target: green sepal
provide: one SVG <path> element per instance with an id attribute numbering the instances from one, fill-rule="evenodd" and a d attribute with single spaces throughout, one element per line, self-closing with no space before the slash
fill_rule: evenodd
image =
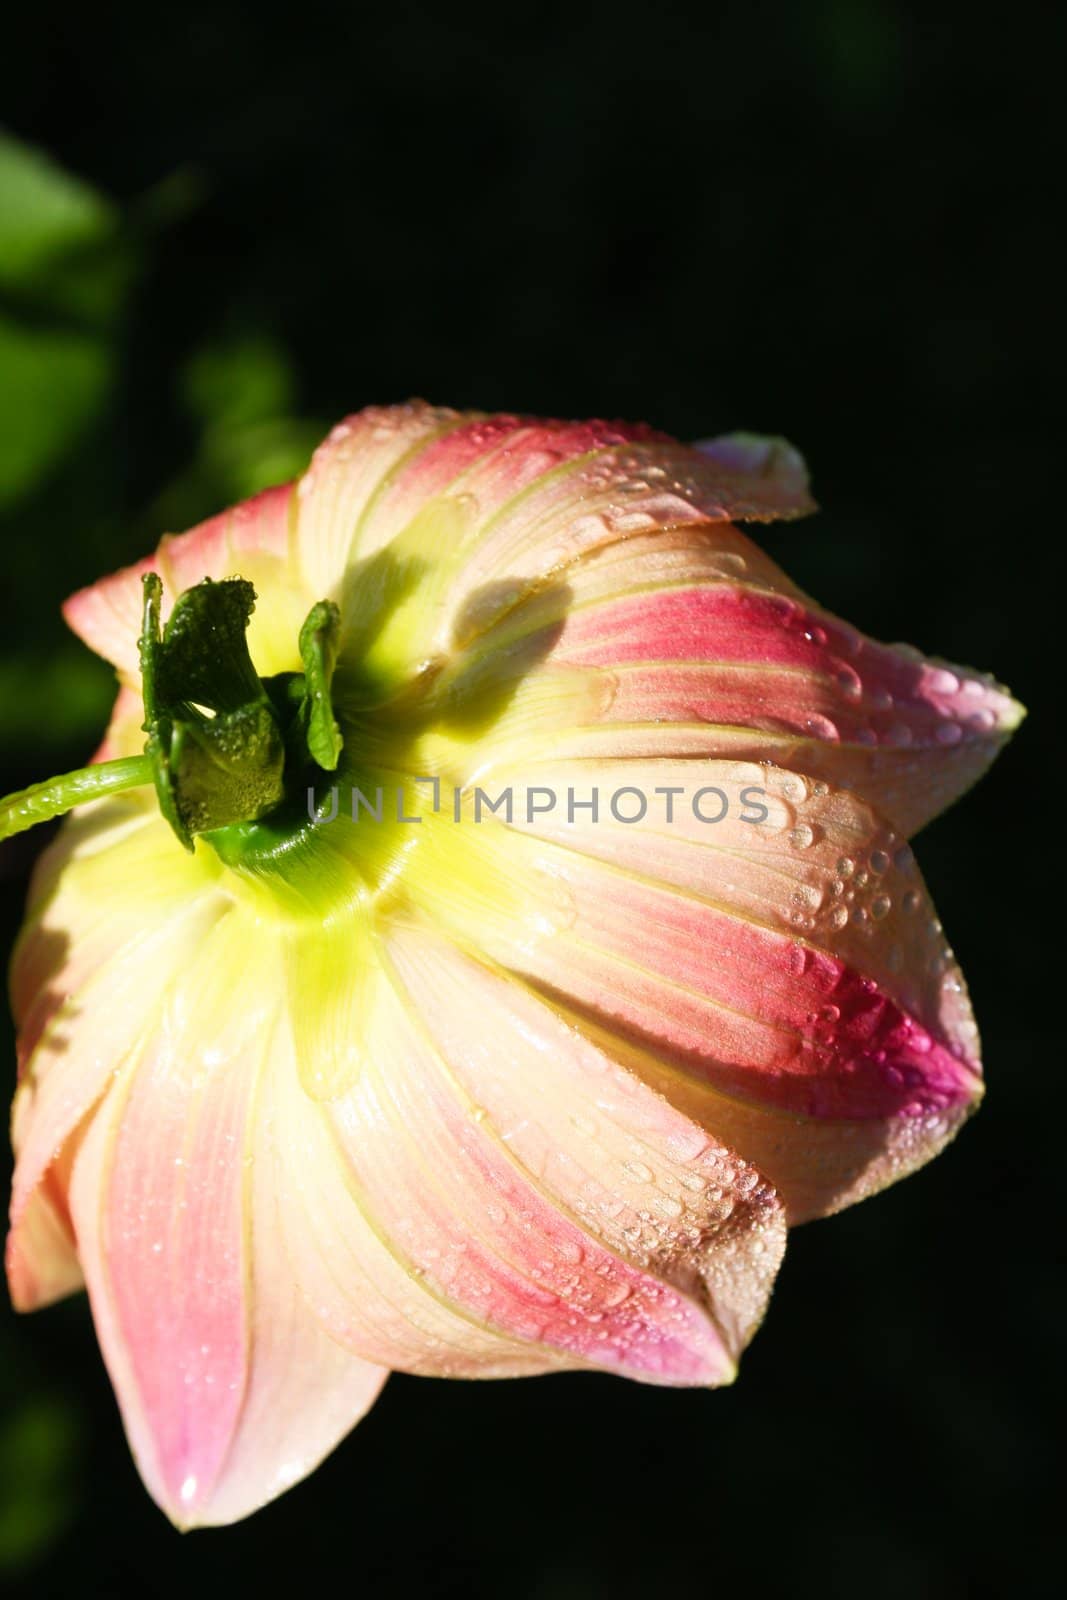
<path id="1" fill-rule="evenodd" d="M 263 816 L 284 798 L 285 745 L 269 701 L 256 674 L 244 635 L 256 600 L 253 586 L 244 579 L 206 580 L 180 595 L 165 630 L 160 629 L 161 582 L 156 574 L 144 577 L 144 617 L 139 645 L 147 745 L 160 810 L 185 848 L 193 850 L 193 835 Z"/>
<path id="2" fill-rule="evenodd" d="M 143 578 L 143 612 L 138 645 L 147 738 L 143 754 L 100 763 L 35 784 L 0 801 L 0 840 L 67 812 L 77 805 L 152 784 L 162 814 L 183 846 L 192 852 L 195 834 L 206 833 L 224 861 L 243 852 L 261 820 L 291 837 L 302 825 L 296 798 L 314 766 L 329 772 L 337 769 L 343 738 L 333 715 L 330 693 L 339 648 L 340 612 L 334 603 L 320 600 L 306 617 L 298 639 L 304 672 L 279 674 L 261 683 L 248 650 L 246 632 L 256 601 L 254 587 L 243 578 L 205 579 L 179 596 L 165 629 L 161 626 L 162 582 L 156 573 Z"/>
<path id="3" fill-rule="evenodd" d="M 172 705 L 183 701 L 205 706 L 216 712 L 233 711 L 264 696 L 248 649 L 246 631 L 255 606 L 255 591 L 251 583 L 238 577 L 216 581 L 207 578 L 178 596 L 163 635 L 159 687 L 160 698 Z"/>
<path id="4" fill-rule="evenodd" d="M 299 648 L 304 670 L 304 691 L 299 713 L 304 731 L 308 752 L 319 767 L 328 772 L 336 771 L 343 744 L 342 734 L 333 714 L 330 690 L 338 655 L 341 614 L 336 603 L 320 600 L 312 608 L 302 626 L 299 638 Z"/>
<path id="5" fill-rule="evenodd" d="M 149 573 L 143 577 L 143 601 L 142 630 L 138 642 L 145 720 L 142 726 L 147 735 L 145 754 L 151 762 L 153 781 L 161 813 L 183 846 L 192 853 L 193 841 L 181 817 L 170 760 L 173 724 L 162 705 L 160 687 L 163 647 L 160 625 L 162 583 L 157 574 Z"/>
<path id="6" fill-rule="evenodd" d="M 189 718 L 174 722 L 169 765 L 175 776 L 174 790 L 179 818 L 189 834 L 206 832 L 238 822 L 259 820 L 284 799 L 285 744 L 269 706 L 262 700 L 218 715 L 212 719 Z"/>

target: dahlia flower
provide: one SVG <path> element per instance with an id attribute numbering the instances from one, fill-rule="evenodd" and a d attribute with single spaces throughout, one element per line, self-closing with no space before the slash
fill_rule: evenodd
<path id="1" fill-rule="evenodd" d="M 40 860 L 11 974 L 19 1058 L 8 1275 L 15 1305 L 31 1310 L 85 1285 L 134 1456 L 150 1493 L 180 1526 L 236 1520 L 304 1476 L 368 1410 L 390 1371 L 483 1379 L 592 1368 L 668 1386 L 727 1383 L 766 1306 L 791 1222 L 828 1215 L 913 1170 L 943 1148 L 981 1096 L 978 1040 L 965 990 L 906 839 L 977 779 L 1021 717 L 1020 708 L 988 677 L 867 639 L 804 596 L 737 526 L 812 511 L 803 463 L 787 444 L 739 435 L 688 448 L 641 427 L 466 414 L 418 404 L 365 411 L 334 428 L 303 476 L 161 544 L 153 556 L 72 596 L 65 617 L 120 677 L 113 718 L 94 765 L 3 802 L 0 835 L 78 805 Z"/>

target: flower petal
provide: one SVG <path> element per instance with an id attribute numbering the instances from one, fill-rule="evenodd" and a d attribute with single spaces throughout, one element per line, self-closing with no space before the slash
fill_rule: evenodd
<path id="1" fill-rule="evenodd" d="M 461 698 L 487 679 L 513 682 L 515 692 L 508 719 L 493 726 L 491 757 L 516 740 L 581 756 L 725 756 L 766 760 L 854 789 L 909 835 L 953 801 L 985 770 L 1021 719 L 1022 710 L 1002 688 L 978 674 L 926 658 L 904 647 L 879 645 L 805 600 L 774 566 L 729 525 L 717 525 L 697 542 L 689 529 L 629 541 L 592 554 L 567 569 L 563 579 L 516 605 L 454 659 L 436 685 L 437 697 Z M 568 715 L 563 694 L 555 718 L 546 718 L 540 672 L 591 675 L 579 715 Z"/>
<path id="2" fill-rule="evenodd" d="M 400 406 L 367 408 L 336 425 L 316 452 L 298 487 L 299 560 L 307 582 L 318 598 L 338 599 L 362 521 L 374 500 L 398 466 L 440 435 L 446 435 L 462 423 L 461 413 L 415 402 Z"/>
<path id="3" fill-rule="evenodd" d="M 727 583 L 696 586 L 680 584 L 585 604 L 581 584 L 575 586 L 576 611 L 569 617 L 554 658 L 565 664 L 594 666 L 616 675 L 610 720 L 621 724 L 707 724 L 710 749 L 721 729 L 731 756 L 769 759 L 839 784 L 846 781 L 909 835 L 953 801 L 983 773 L 1021 719 L 1021 708 L 993 681 L 903 648 L 877 644 L 817 607 L 792 596 Z"/>
<path id="4" fill-rule="evenodd" d="M 110 1089 L 74 1156 L 69 1205 L 99 1335 L 136 1458 L 150 1492 L 180 1525 L 229 1521 L 246 1514 L 305 1475 L 365 1412 L 387 1376 L 332 1343 L 298 1293 L 279 1238 L 277 1199 L 270 1172 L 257 1158 L 257 1087 L 273 1041 L 279 1006 L 277 958 L 237 911 L 219 923 L 173 987 L 158 1026 Z M 259 959 L 250 965 L 246 952 L 255 942 Z"/>
<path id="5" fill-rule="evenodd" d="M 207 577 L 246 576 L 258 586 L 259 606 L 248 635 L 254 659 L 259 660 L 257 649 L 278 636 L 289 640 L 289 614 L 299 610 L 300 599 L 290 600 L 290 516 L 294 486 L 284 485 L 265 491 L 182 534 L 164 538 L 155 554 L 73 594 L 62 607 L 69 627 L 97 653 L 111 662 L 131 685 L 139 682 L 138 642 L 143 608 L 142 575 L 152 571 L 164 580 L 163 614 L 167 615 L 179 593 Z M 270 663 L 261 667 L 264 672 L 288 670 Z"/>
<path id="6" fill-rule="evenodd" d="M 794 465 L 771 469 L 765 456 L 746 464 L 720 461 L 636 425 L 596 421 L 578 423 L 450 412 L 417 404 L 360 413 L 334 430 L 300 485 L 300 547 L 310 583 L 338 599 L 357 632 L 347 646 L 352 657 L 366 652 L 366 629 L 381 632 L 384 573 L 420 567 L 403 606 L 391 625 L 394 671 L 451 646 L 453 632 L 477 631 L 527 587 L 586 552 L 634 535 L 676 525 L 798 515 L 813 508 Z"/>
<path id="7" fill-rule="evenodd" d="M 733 1375 L 733 1365 L 761 1319 L 786 1240 L 778 1198 L 755 1170 L 599 1049 L 592 1048 L 534 994 L 485 962 L 437 938 L 397 929 L 389 939 L 389 952 L 404 993 L 414 1002 L 472 1122 L 487 1133 L 483 1170 L 502 1201 L 529 1202 L 531 1187 L 578 1227 L 582 1261 L 557 1237 L 556 1247 L 584 1285 L 560 1296 L 579 1317 L 603 1309 L 607 1329 L 598 1324 L 592 1356 L 596 1363 L 665 1382 L 714 1382 Z M 697 1373 L 691 1352 L 677 1347 L 697 1325 L 694 1308 L 712 1321 L 729 1359 L 726 1369 Z M 618 1307 L 611 1304 L 625 1285 L 641 1324 L 617 1324 Z M 521 1212 L 499 1224 L 514 1248 L 526 1220 Z M 603 1303 L 585 1268 L 614 1286 Z"/>
<path id="8" fill-rule="evenodd" d="M 465 832 L 463 849 L 481 858 L 479 880 L 507 888 L 460 895 L 454 872 L 421 870 L 416 894 L 425 911 L 540 987 L 598 1042 L 632 1064 L 644 1052 L 643 1076 L 764 1172 L 783 1196 L 793 1220 L 840 1208 L 933 1156 L 958 1127 L 980 1094 L 977 1034 L 960 978 L 906 843 L 853 795 L 787 773 L 744 763 L 563 762 L 545 762 L 528 788 L 530 768 L 496 772 L 484 788 L 492 799 L 513 788 L 513 832 L 485 815 Z M 594 785 L 599 795 L 596 821 L 589 808 Z"/>
<path id="9" fill-rule="evenodd" d="M 13 1140 L 16 1154 L 7 1267 L 13 1301 L 21 1309 L 32 1309 L 80 1286 L 62 1176 L 68 1143 L 150 1025 L 174 972 L 190 959 L 226 903 L 212 893 L 212 874 L 177 850 L 167 825 L 145 808 L 119 800 L 85 809 L 67 824 L 38 864 L 30 895 L 30 916 L 16 948 L 11 971 L 12 1004 L 18 1029 L 19 1084 L 13 1110 Z"/>
<path id="10" fill-rule="evenodd" d="M 389 926 L 375 988 L 361 981 L 364 1014 L 357 1079 L 338 1099 L 317 1104 L 292 1092 L 293 1075 L 280 1077 L 275 1118 L 287 1131 L 278 1151 L 287 1239 L 306 1295 L 336 1339 L 366 1357 L 414 1372 L 466 1376 L 502 1376 L 593 1365 L 656 1383 L 726 1382 L 763 1309 L 784 1241 L 780 1206 L 756 1173 L 565 1026 L 539 999 L 424 930 Z"/>
<path id="11" fill-rule="evenodd" d="M 159 571 L 158 557 L 152 556 L 119 570 L 76 592 L 65 601 L 62 609 L 65 620 L 74 633 L 99 655 L 112 663 L 131 682 L 139 671 L 138 648 L 143 606 L 143 575 Z"/>
<path id="12" fill-rule="evenodd" d="M 770 507 L 782 507 L 778 514 L 791 515 L 804 514 L 816 509 L 810 497 L 807 467 L 801 454 L 785 439 L 741 432 L 695 442 L 694 449 L 739 478 L 760 480 L 766 500 L 750 513 L 755 520 L 767 520 L 776 513 Z"/>

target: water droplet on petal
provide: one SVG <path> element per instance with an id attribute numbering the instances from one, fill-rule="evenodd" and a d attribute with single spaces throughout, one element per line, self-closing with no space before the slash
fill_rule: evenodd
<path id="1" fill-rule="evenodd" d="M 643 1163 L 636 1161 L 631 1161 L 623 1163 L 623 1171 L 629 1176 L 640 1182 L 648 1182 L 652 1180 L 653 1174 L 650 1168 Z"/>
<path id="2" fill-rule="evenodd" d="M 931 668 L 926 679 L 926 687 L 933 693 L 941 695 L 954 695 L 960 691 L 960 681 L 956 674 L 944 668 Z"/>

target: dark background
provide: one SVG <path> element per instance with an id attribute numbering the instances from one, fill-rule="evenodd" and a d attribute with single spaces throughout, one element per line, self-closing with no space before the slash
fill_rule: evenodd
<path id="1" fill-rule="evenodd" d="M 83 1300 L 4 1325 L 0 1358 L 0 1570 L 28 1592 L 192 1593 L 212 1579 L 304 1592 L 317 1583 L 385 1598 L 415 1591 L 535 1600 L 734 1592 L 917 1597 L 1049 1592 L 1060 1540 L 1051 1515 L 1064 1287 L 1054 1267 L 1062 1142 L 1052 951 L 1063 909 L 1052 650 L 1063 643 L 1050 565 L 1060 539 L 1052 407 L 1062 368 L 1051 347 L 1064 277 L 1052 232 L 1063 165 L 1054 148 L 1065 40 L 1032 11 L 839 0 L 789 6 L 346 7 L 306 0 L 291 8 L 59 6 L 40 0 L 5 19 L 5 120 L 13 136 L 47 151 L 50 167 L 9 145 L 0 185 L 0 792 L 81 762 L 97 740 L 110 697 L 109 672 L 66 636 L 56 608 L 64 594 L 222 505 L 298 468 L 325 425 L 358 406 L 416 395 L 461 406 L 645 418 L 684 438 L 740 427 L 786 433 L 808 453 L 823 515 L 765 541 L 801 585 L 869 631 L 997 672 L 1031 708 L 1031 718 L 989 779 L 919 839 L 918 854 L 973 990 L 991 1090 L 980 1116 L 933 1167 L 873 1203 L 795 1233 L 770 1314 L 730 1392 L 664 1392 L 593 1376 L 483 1385 L 394 1379 L 367 1420 L 312 1479 L 239 1528 L 178 1538 L 144 1495 L 127 1454 Z M 0 851 L 5 950 L 15 929 L 37 836 Z"/>

